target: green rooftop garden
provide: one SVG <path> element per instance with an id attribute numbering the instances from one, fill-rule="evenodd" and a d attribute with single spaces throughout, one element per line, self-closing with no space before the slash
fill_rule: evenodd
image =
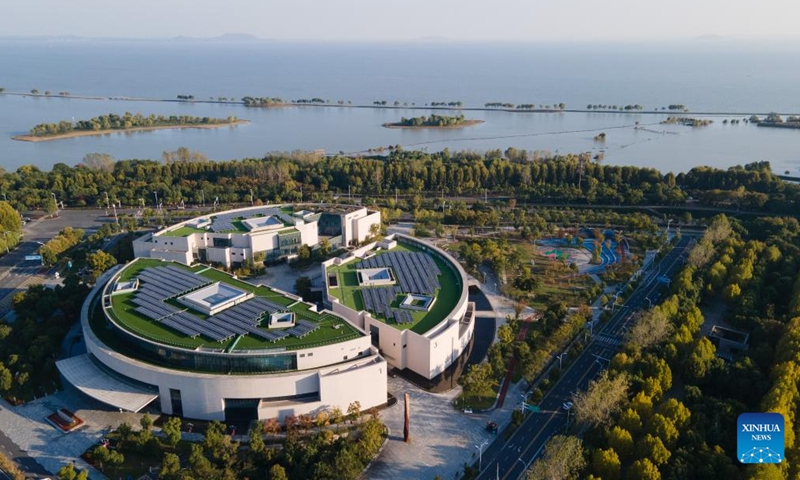
<path id="1" fill-rule="evenodd" d="M 446 262 L 436 255 L 431 256 L 442 273 L 438 277 L 441 287 L 435 293 L 436 300 L 428 312 L 408 310 L 414 321 L 406 324 L 399 324 L 391 320 L 387 323 L 400 330 L 410 329 L 415 333 L 424 334 L 443 320 L 455 307 L 461 294 L 462 284 L 455 271 Z M 358 311 L 365 310 L 361 290 L 367 288 L 385 288 L 383 287 L 359 287 L 356 271 L 362 261 L 352 261 L 344 265 L 328 267 L 327 274 L 336 273 L 339 287 L 329 289 L 329 294 L 337 298 L 345 305 Z M 424 250 L 408 244 L 400 244 L 391 251 L 425 252 Z M 400 294 L 391 305 L 397 308 L 406 295 Z M 381 315 L 371 312 L 372 317 L 385 322 L 385 318 Z"/>
<path id="2" fill-rule="evenodd" d="M 190 226 L 183 226 L 176 229 L 169 231 L 165 232 L 160 236 L 175 237 L 186 237 L 192 234 L 197 233 L 207 233 L 207 230 Z"/>
<path id="3" fill-rule="evenodd" d="M 334 315 L 312 312 L 309 305 L 294 300 L 264 286 L 258 286 L 233 278 L 224 272 L 202 265 L 188 267 L 175 263 L 164 262 L 154 259 L 138 259 L 131 264 L 121 273 L 120 280 L 127 280 L 135 277 L 146 268 L 167 265 L 171 265 L 186 269 L 211 280 L 225 283 L 267 299 L 283 306 L 294 313 L 297 320 L 304 319 L 318 324 L 321 327 L 302 338 L 289 337 L 273 342 L 249 334 L 232 338 L 223 342 L 216 342 L 201 336 L 191 338 L 142 315 L 134 311 L 135 306 L 131 301 L 134 297 L 134 293 L 119 294 L 112 296 L 112 307 L 111 314 L 122 327 L 143 337 L 161 343 L 191 349 L 202 347 L 230 350 L 248 350 L 282 348 L 293 350 L 340 342 L 357 338 L 362 334 L 345 320 Z M 201 322 L 208 317 L 199 312 L 188 309 Z M 168 299 L 172 305 L 185 309 L 187 307 Z"/>

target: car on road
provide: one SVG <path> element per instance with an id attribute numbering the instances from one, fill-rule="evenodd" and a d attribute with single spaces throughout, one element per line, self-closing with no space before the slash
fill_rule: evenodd
<path id="1" fill-rule="evenodd" d="M 486 429 L 487 431 L 492 433 L 497 434 L 498 430 L 499 427 L 497 422 L 489 421 L 486 425 Z"/>
<path id="2" fill-rule="evenodd" d="M 571 410 L 573 406 L 573 402 L 569 401 L 562 403 L 562 409 L 566 411 L 567 411 Z"/>

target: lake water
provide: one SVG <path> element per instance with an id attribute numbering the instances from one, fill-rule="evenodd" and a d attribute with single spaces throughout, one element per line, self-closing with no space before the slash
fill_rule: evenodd
<path id="1" fill-rule="evenodd" d="M 125 42 L 0 41 L 0 85 L 10 91 L 66 91 L 79 95 L 173 98 L 179 94 L 193 94 L 198 100 L 212 97 L 279 96 L 287 100 L 316 97 L 362 104 L 383 100 L 423 104 L 433 101 L 462 100 L 467 107 L 479 107 L 490 101 L 545 104 L 564 102 L 568 108 L 584 108 L 588 103 L 639 104 L 652 108 L 675 103 L 686 104 L 692 111 L 727 112 L 800 112 L 800 96 L 796 95 L 794 81 L 800 77 L 800 45 L 703 42 L 635 46 L 605 45 L 501 45 L 394 44 L 374 45 L 259 43 L 243 44 Z M 722 167 L 758 160 L 772 160 L 775 171 L 800 170 L 800 131 L 762 128 L 744 124 L 723 126 L 722 119 L 743 118 L 731 115 L 716 117 L 713 125 L 702 128 L 657 125 L 667 115 L 586 113 L 519 113 L 468 111 L 467 117 L 486 121 L 481 125 L 455 130 L 411 130 L 382 128 L 380 124 L 429 113 L 424 110 L 396 109 L 293 107 L 251 110 L 238 105 L 107 100 L 103 101 L 0 95 L 0 165 L 9 170 L 28 163 L 47 169 L 57 162 L 76 164 L 88 152 L 107 152 L 118 158 L 160 158 L 163 151 L 185 146 L 217 159 L 256 157 L 270 151 L 323 149 L 329 152 L 360 152 L 372 147 L 400 144 L 407 148 L 477 150 L 512 147 L 557 152 L 605 151 L 606 163 L 652 166 L 665 171 L 684 171 L 700 163 Z M 252 121 L 248 125 L 207 130 L 164 130 L 34 143 L 11 141 L 10 136 L 25 133 L 34 124 L 126 112 L 149 114 L 183 114 L 220 117 L 232 115 Z M 592 140 L 599 131 L 608 134 L 604 145 Z M 638 120 L 647 130 L 632 128 Z"/>

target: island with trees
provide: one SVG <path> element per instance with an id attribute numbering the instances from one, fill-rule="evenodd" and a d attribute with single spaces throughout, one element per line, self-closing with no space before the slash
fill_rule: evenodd
<path id="1" fill-rule="evenodd" d="M 749 118 L 750 123 L 753 123 L 760 127 L 790 128 L 791 129 L 800 129 L 800 116 L 790 116 L 785 119 L 780 115 L 776 113 L 770 113 L 766 118 L 762 119 L 755 115 Z"/>
<path id="2" fill-rule="evenodd" d="M 483 120 L 466 119 L 464 115 L 450 116 L 432 114 L 429 116 L 424 116 L 408 118 L 402 117 L 399 122 L 389 123 L 382 124 L 387 128 L 458 128 L 467 127 L 483 123 Z"/>
<path id="3" fill-rule="evenodd" d="M 702 127 L 710 125 L 714 121 L 709 119 L 701 119 L 685 117 L 679 117 L 671 116 L 666 119 L 660 122 L 660 124 L 667 125 L 676 124 L 693 127 Z"/>
<path id="4" fill-rule="evenodd" d="M 223 119 L 207 117 L 197 117 L 185 115 L 174 115 L 168 116 L 151 114 L 147 116 L 127 112 L 123 115 L 111 114 L 98 116 L 88 120 L 70 121 L 66 120 L 55 123 L 47 123 L 39 124 L 32 128 L 27 135 L 13 136 L 14 140 L 34 142 L 104 134 L 119 131 L 147 131 L 161 129 L 186 128 L 209 128 L 238 125 L 248 122 L 232 116 Z"/>

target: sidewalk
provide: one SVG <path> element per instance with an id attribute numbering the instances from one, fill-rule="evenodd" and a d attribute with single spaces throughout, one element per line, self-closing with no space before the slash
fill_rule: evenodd
<path id="1" fill-rule="evenodd" d="M 101 480 L 107 478 L 80 458 L 81 454 L 98 440 L 105 430 L 87 422 L 84 427 L 70 433 L 62 433 L 45 421 L 45 417 L 60 408 L 69 408 L 58 399 L 58 395 L 51 395 L 15 408 L 0 398 L 0 427 L 5 435 L 47 470 L 54 474 L 66 464 L 73 463 L 80 470 L 88 469 L 90 480 Z"/>

